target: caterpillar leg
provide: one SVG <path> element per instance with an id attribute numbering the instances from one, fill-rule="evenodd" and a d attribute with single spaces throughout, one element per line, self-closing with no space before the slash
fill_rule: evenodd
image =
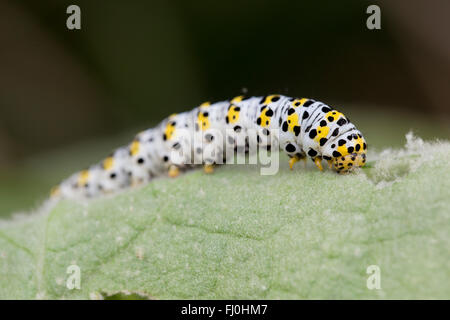
<path id="1" fill-rule="evenodd" d="M 293 169 L 293 167 L 295 163 L 299 161 L 300 160 L 295 157 L 291 157 L 293 158 L 290 158 L 289 162 L 289 166 L 292 171 Z"/>
<path id="2" fill-rule="evenodd" d="M 333 165 L 333 160 L 327 160 L 328 165 L 329 169 L 332 169 Z"/>
<path id="3" fill-rule="evenodd" d="M 144 179 L 142 178 L 134 178 L 136 179 L 132 179 L 131 182 L 131 187 L 137 187 L 143 184 L 144 184 Z"/>
<path id="4" fill-rule="evenodd" d="M 292 156 L 294 157 L 290 158 L 289 162 L 289 166 L 292 171 L 293 169 L 293 167 L 296 162 L 300 161 L 300 160 L 304 162 L 304 166 L 306 167 L 306 157 Z"/>
<path id="5" fill-rule="evenodd" d="M 321 163 L 322 159 L 321 157 L 316 157 L 312 159 L 314 160 L 313 161 L 320 171 L 323 171 L 323 168 Z"/>
<path id="6" fill-rule="evenodd" d="M 173 178 L 177 177 L 180 173 L 180 171 L 178 167 L 174 165 L 171 165 L 169 168 L 169 169 L 168 173 L 169 177 Z"/>
<path id="7" fill-rule="evenodd" d="M 204 172 L 208 174 L 210 174 L 214 172 L 214 165 L 212 164 L 205 164 L 204 167 Z"/>

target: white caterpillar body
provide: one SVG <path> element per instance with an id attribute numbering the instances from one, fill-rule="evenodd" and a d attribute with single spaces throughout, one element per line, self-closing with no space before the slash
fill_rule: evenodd
<path id="1" fill-rule="evenodd" d="M 246 152 L 253 144 L 269 149 L 279 148 L 289 155 L 291 169 L 295 162 L 310 157 L 320 170 L 322 170 L 321 159 L 327 160 L 330 168 L 342 173 L 364 165 L 366 160 L 367 145 L 361 133 L 343 114 L 321 102 L 306 98 L 298 99 L 280 95 L 246 98 L 239 96 L 232 99 L 211 104 L 205 103 L 187 112 L 171 115 L 154 128 L 140 132 L 129 145 L 119 148 L 101 162 L 75 174 L 64 181 L 52 191 L 52 196 L 68 198 L 85 198 L 118 191 L 127 187 L 147 183 L 154 177 L 167 175 L 171 177 L 177 176 L 179 172 L 203 164 L 206 172 L 211 172 L 213 165 L 222 163 L 234 155 L 233 151 Z"/>

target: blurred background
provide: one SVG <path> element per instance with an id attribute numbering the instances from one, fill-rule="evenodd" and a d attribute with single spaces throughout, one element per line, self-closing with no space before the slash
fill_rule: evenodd
<path id="1" fill-rule="evenodd" d="M 6 217 L 13 212 L 37 207 L 46 196 L 50 187 L 72 172 L 99 160 L 114 148 L 129 141 L 137 131 L 154 125 L 171 113 L 190 109 L 206 100 L 216 101 L 230 98 L 238 94 L 259 95 L 278 93 L 321 100 L 345 112 L 365 135 L 371 148 L 403 145 L 405 133 L 411 129 L 423 138 L 450 138 L 450 1 L 364 1 L 262 0 L 256 1 L 90 0 L 0 0 L 0 216 Z M 66 26 L 66 9 L 71 3 L 81 7 L 81 30 L 68 30 Z M 370 30 L 366 28 L 367 8 L 372 3 L 381 7 L 381 30 Z"/>

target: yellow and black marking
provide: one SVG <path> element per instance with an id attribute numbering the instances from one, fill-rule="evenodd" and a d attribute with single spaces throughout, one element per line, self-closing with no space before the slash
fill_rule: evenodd
<path id="1" fill-rule="evenodd" d="M 114 157 L 110 156 L 103 160 L 102 167 L 103 169 L 107 171 L 113 168 L 114 164 Z"/>
<path id="2" fill-rule="evenodd" d="M 335 122 L 333 121 L 338 121 L 342 118 L 346 118 L 345 117 L 342 113 L 335 110 L 332 110 L 325 114 L 324 119 L 330 123 Z"/>
<path id="3" fill-rule="evenodd" d="M 228 111 L 227 114 L 225 118 L 225 121 L 227 124 L 230 123 L 232 124 L 237 122 L 239 119 L 240 111 L 240 107 L 237 106 L 233 104 L 232 104 L 228 107 Z"/>
<path id="4" fill-rule="evenodd" d="M 140 144 L 139 140 L 134 140 L 131 144 L 129 148 L 129 154 L 132 156 L 134 156 L 138 154 L 140 149 Z"/>
<path id="5" fill-rule="evenodd" d="M 176 126 L 176 122 L 172 120 L 169 120 L 164 131 L 163 136 L 163 140 L 166 141 L 171 140 L 173 136 L 175 133 Z"/>
<path id="6" fill-rule="evenodd" d="M 77 183 L 78 187 L 86 187 L 88 183 L 90 175 L 90 174 L 89 170 L 84 170 L 79 173 Z"/>
<path id="7" fill-rule="evenodd" d="M 270 126 L 271 118 L 274 114 L 273 110 L 270 108 L 266 106 L 261 107 L 261 111 L 260 115 L 257 119 L 257 124 L 262 127 L 266 127 Z"/>
<path id="8" fill-rule="evenodd" d="M 322 146 L 328 141 L 326 137 L 327 137 L 330 130 L 330 126 L 329 128 L 328 123 L 326 120 L 322 120 L 316 128 L 309 131 L 309 137 L 319 144 L 321 146 Z"/>
<path id="9" fill-rule="evenodd" d="M 294 133 L 297 137 L 300 133 L 300 129 L 301 129 L 299 121 L 299 115 L 295 110 L 294 108 L 289 108 L 287 114 L 287 116 L 286 121 L 283 122 L 281 128 L 283 132 L 287 132 L 288 131 Z"/>
<path id="10" fill-rule="evenodd" d="M 338 146 L 336 150 L 338 152 L 334 154 L 335 157 L 344 156 L 348 154 L 354 153 L 361 154 L 359 153 L 364 153 L 367 148 L 367 146 L 364 140 L 360 134 L 354 134 L 347 136 L 345 140 L 344 138 L 338 140 Z M 353 145 L 347 146 L 348 142 L 352 140 L 354 140 L 354 141 Z"/>
<path id="11" fill-rule="evenodd" d="M 237 96 L 232 99 L 231 99 L 230 103 L 232 104 L 236 104 L 242 101 L 243 101 L 244 97 L 243 95 L 239 95 L 241 96 Z"/>
<path id="12" fill-rule="evenodd" d="M 268 105 L 268 104 L 276 102 L 280 100 L 280 95 L 268 95 L 270 96 L 266 96 L 261 99 L 260 104 L 264 105 Z"/>
<path id="13" fill-rule="evenodd" d="M 291 104 L 294 108 L 303 106 L 309 99 L 305 98 L 300 98 L 302 99 L 294 99 Z"/>
<path id="14" fill-rule="evenodd" d="M 207 111 L 200 111 L 198 112 L 197 121 L 197 128 L 200 128 L 202 132 L 210 128 L 209 112 Z"/>

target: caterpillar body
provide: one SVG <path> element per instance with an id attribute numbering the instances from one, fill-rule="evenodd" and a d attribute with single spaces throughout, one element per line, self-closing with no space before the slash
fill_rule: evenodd
<path id="1" fill-rule="evenodd" d="M 306 98 L 293 98 L 281 95 L 270 95 L 262 97 L 249 97 L 239 96 L 232 99 L 211 104 L 206 102 L 190 111 L 171 115 L 155 127 L 139 133 L 130 144 L 119 148 L 101 162 L 74 174 L 54 188 L 51 193 L 52 197 L 75 198 L 93 197 L 102 194 L 114 192 L 128 187 L 143 184 L 158 176 L 176 177 L 182 171 L 202 164 L 206 173 L 213 172 L 213 166 L 227 161 L 231 154 L 249 152 L 252 145 L 268 149 L 278 148 L 287 153 L 291 170 L 297 161 L 311 158 L 318 168 L 323 171 L 322 160 L 327 160 L 330 168 L 342 174 L 364 165 L 366 161 L 367 144 L 363 136 L 344 114 L 321 102 Z"/>

